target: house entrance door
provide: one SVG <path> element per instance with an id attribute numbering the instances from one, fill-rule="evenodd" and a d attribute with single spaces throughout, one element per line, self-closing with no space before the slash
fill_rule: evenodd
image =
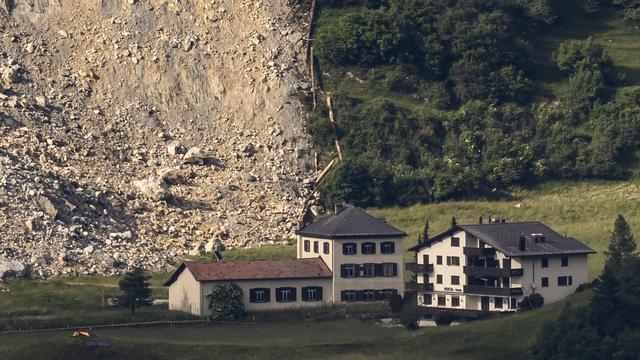
<path id="1" fill-rule="evenodd" d="M 489 311 L 489 297 L 481 297 L 481 309 L 484 311 Z"/>

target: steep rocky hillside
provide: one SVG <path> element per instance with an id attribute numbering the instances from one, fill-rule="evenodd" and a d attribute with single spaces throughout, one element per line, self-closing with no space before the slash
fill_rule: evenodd
<path id="1" fill-rule="evenodd" d="M 193 0 L 5 0 L 0 2 L 0 258 L 18 260 L 39 276 L 66 274 L 100 274 L 118 272 L 135 264 L 159 270 L 178 257 L 219 239 L 230 246 L 249 246 L 286 240 L 292 233 L 312 172 L 309 166 L 309 140 L 304 130 L 306 118 L 297 94 L 308 87 L 303 78 L 303 24 L 294 24 L 287 1 Z"/>

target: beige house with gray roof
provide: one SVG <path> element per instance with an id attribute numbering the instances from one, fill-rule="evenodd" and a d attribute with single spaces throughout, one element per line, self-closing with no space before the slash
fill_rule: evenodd
<path id="1" fill-rule="evenodd" d="M 417 263 L 407 265 L 407 269 L 417 272 L 417 282 L 409 285 L 414 290 L 418 291 L 418 304 L 428 308 L 467 311 L 497 311 L 508 312 L 516 310 L 518 302 L 528 295 L 535 293 L 542 295 L 546 303 L 555 302 L 573 293 L 579 285 L 588 282 L 588 255 L 595 252 L 577 240 L 560 234 L 540 222 L 530 222 L 508 223 L 503 220 L 493 220 L 487 224 L 457 225 L 433 238 L 410 249 L 417 252 Z"/>

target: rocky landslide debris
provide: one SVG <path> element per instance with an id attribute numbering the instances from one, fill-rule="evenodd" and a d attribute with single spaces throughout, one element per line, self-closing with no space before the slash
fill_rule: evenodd
<path id="1" fill-rule="evenodd" d="M 0 228 L 0 276 L 27 274 L 37 277 L 65 275 L 118 274 L 133 266 L 144 266 L 153 271 L 168 271 L 182 256 L 204 252 L 218 239 L 228 247 L 251 246 L 283 242 L 292 236 L 302 204 L 312 185 L 309 155 L 309 139 L 305 132 L 305 116 L 296 91 L 309 88 L 304 79 L 303 25 L 285 19 L 290 11 L 285 0 L 263 2 L 218 0 L 170 1 L 141 0 L 64 2 L 43 0 L 30 5 L 26 2 L 0 3 Z"/>

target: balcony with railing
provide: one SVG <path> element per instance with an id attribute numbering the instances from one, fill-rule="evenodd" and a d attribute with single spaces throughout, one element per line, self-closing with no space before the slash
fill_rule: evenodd
<path id="1" fill-rule="evenodd" d="M 409 282 L 405 283 L 405 290 L 410 291 L 417 291 L 421 292 L 428 291 L 433 291 L 434 287 L 435 286 L 431 283 L 424 283 Z"/>
<path id="2" fill-rule="evenodd" d="M 516 277 L 525 275 L 524 274 L 524 272 L 522 268 L 514 269 L 513 267 L 510 271 L 510 275 Z"/>
<path id="3" fill-rule="evenodd" d="M 484 276 L 495 277 L 510 277 L 511 273 L 510 269 L 507 269 L 495 267 L 468 266 L 464 266 L 463 271 L 465 275 L 480 277 Z"/>
<path id="4" fill-rule="evenodd" d="M 515 287 L 511 288 L 505 287 L 495 287 L 476 285 L 464 285 L 464 292 L 467 294 L 485 295 L 494 296 L 504 296 L 521 295 L 524 293 L 522 287 Z"/>
<path id="5" fill-rule="evenodd" d="M 465 256 L 476 257 L 495 256 L 496 254 L 496 249 L 494 248 L 482 248 L 468 247 L 464 247 L 463 249 L 463 253 Z"/>
<path id="6" fill-rule="evenodd" d="M 410 263 L 406 263 L 405 266 L 405 270 L 414 272 L 415 273 L 429 273 L 433 272 L 434 266 L 433 268 L 433 264 L 424 264 Z"/>

